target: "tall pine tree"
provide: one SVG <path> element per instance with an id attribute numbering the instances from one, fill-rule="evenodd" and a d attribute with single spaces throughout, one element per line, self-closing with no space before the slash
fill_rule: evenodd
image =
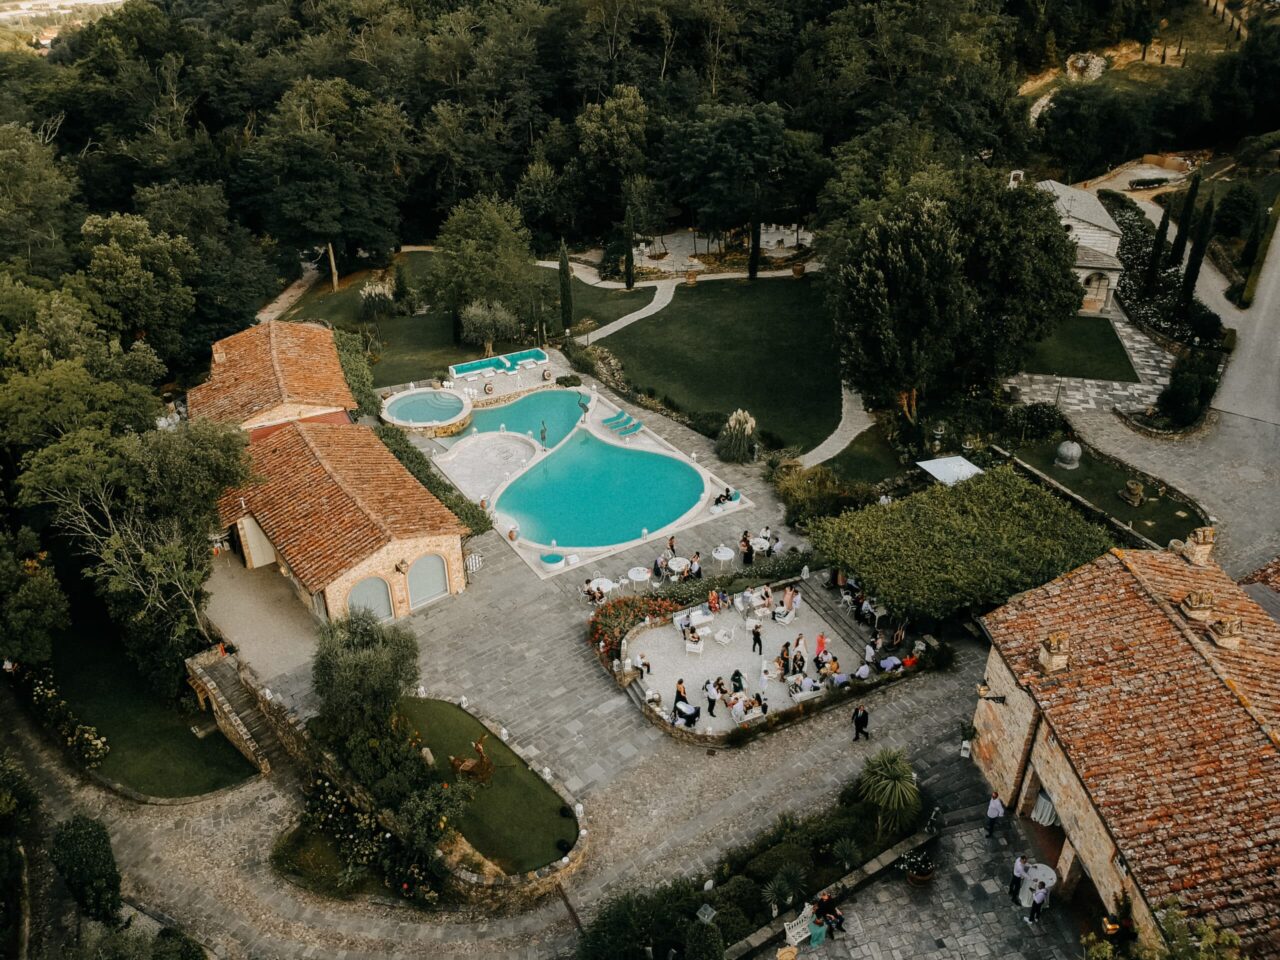
<path id="1" fill-rule="evenodd" d="M 1244 268 L 1249 269 L 1254 265 L 1259 252 L 1267 221 L 1265 213 L 1259 212 L 1255 216 L 1251 229 L 1241 254 L 1241 263 Z"/>
<path id="2" fill-rule="evenodd" d="M 1170 256 L 1170 263 L 1180 267 L 1187 248 L 1189 239 L 1193 228 L 1195 207 L 1200 181 L 1200 175 L 1196 174 L 1192 180 L 1180 214 L 1177 233 Z"/>
<path id="3" fill-rule="evenodd" d="M 1155 291 L 1165 251 L 1167 237 L 1170 220 L 1170 209 L 1166 206 L 1159 222 L 1142 288 L 1144 295 L 1151 296 Z"/>
<path id="4" fill-rule="evenodd" d="M 553 320 L 548 323 L 548 333 L 552 338 L 565 333 L 572 327 L 574 319 L 574 304 L 573 299 L 572 276 L 566 244 L 562 238 L 560 246 L 559 257 L 560 309 L 558 320 Z"/>
<path id="5" fill-rule="evenodd" d="M 635 236 L 632 209 L 628 206 L 625 213 L 624 222 L 624 237 L 626 248 L 624 263 L 624 280 L 626 289 L 631 291 L 634 287 L 635 279 L 634 250 Z"/>
<path id="6" fill-rule="evenodd" d="M 1182 300 L 1184 307 L 1190 304 L 1193 296 L 1201 267 L 1212 233 L 1212 220 L 1214 212 L 1214 204 L 1211 198 L 1206 205 L 1197 223 L 1195 236 L 1183 278 L 1182 293 Z"/>

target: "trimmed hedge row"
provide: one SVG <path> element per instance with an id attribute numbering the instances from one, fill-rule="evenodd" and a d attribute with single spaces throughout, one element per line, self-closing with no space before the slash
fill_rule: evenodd
<path id="1" fill-rule="evenodd" d="M 493 529 L 492 520 L 484 509 L 468 499 L 442 475 L 435 470 L 426 456 L 411 443 L 402 429 L 388 424 L 379 424 L 373 429 L 388 449 L 425 488 L 443 502 L 469 529 L 471 535 L 478 535 Z"/>
<path id="2" fill-rule="evenodd" d="M 381 409 L 381 404 L 374 390 L 372 374 L 359 334 L 335 329 L 332 332 L 340 363 L 347 383 L 358 405 L 358 411 L 361 415 L 377 416 Z"/>

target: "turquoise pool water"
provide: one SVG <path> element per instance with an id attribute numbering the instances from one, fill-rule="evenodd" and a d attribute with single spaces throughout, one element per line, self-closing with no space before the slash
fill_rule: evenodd
<path id="1" fill-rule="evenodd" d="M 703 478 L 692 466 L 673 457 L 615 446 L 581 429 L 561 447 L 528 470 L 503 491 L 494 507 L 517 522 L 522 537 L 548 546 L 554 540 L 560 548 L 584 548 L 609 546 L 639 538 L 643 528 L 654 532 L 678 519 L 699 501 L 703 493 Z"/>
<path id="2" fill-rule="evenodd" d="M 535 440 L 540 439 L 540 431 L 544 421 L 547 428 L 546 447 L 554 447 L 572 431 L 583 413 L 577 401 L 586 399 L 578 390 L 540 390 L 503 406 L 474 410 L 468 433 L 472 427 L 481 432 L 497 432 L 504 424 L 508 432 L 524 434 L 531 432 Z"/>
<path id="3" fill-rule="evenodd" d="M 450 372 L 455 377 L 463 376 L 489 369 L 499 372 L 503 372 L 513 369 L 524 361 L 532 361 L 540 363 L 546 363 L 548 358 L 544 350 L 534 348 L 510 354 L 470 361 L 449 366 Z"/>
<path id="4" fill-rule="evenodd" d="M 464 405 L 461 398 L 451 393 L 435 391 L 417 391 L 393 399 L 387 404 L 386 413 L 397 420 L 412 423 L 437 423 L 449 420 L 457 416 L 462 410 Z"/>

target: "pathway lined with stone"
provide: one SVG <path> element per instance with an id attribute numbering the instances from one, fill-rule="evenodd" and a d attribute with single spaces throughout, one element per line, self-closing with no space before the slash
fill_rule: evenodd
<path id="1" fill-rule="evenodd" d="M 654 282 L 655 294 L 649 304 L 614 321 L 576 338 L 579 343 L 588 345 L 612 334 L 640 320 L 653 315 L 666 308 L 673 300 L 676 287 L 680 281 L 673 279 Z"/>
<path id="2" fill-rule="evenodd" d="M 841 419 L 834 432 L 817 446 L 800 457 L 801 464 L 807 468 L 830 460 L 846 448 L 863 431 L 874 425 L 874 418 L 865 410 L 861 395 L 842 386 Z"/>
<path id="3" fill-rule="evenodd" d="M 321 279 L 320 271 L 313 265 L 309 264 L 304 266 L 302 276 L 283 291 L 278 296 L 258 310 L 254 319 L 259 323 L 277 319 L 295 305 L 307 291 Z"/>

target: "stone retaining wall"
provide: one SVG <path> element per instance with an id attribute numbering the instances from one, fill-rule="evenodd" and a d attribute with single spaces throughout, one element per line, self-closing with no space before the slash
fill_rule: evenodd
<path id="1" fill-rule="evenodd" d="M 186 666 L 195 686 L 203 689 L 211 704 L 217 725 L 230 742 L 263 774 L 269 774 L 271 767 L 268 759 L 232 707 L 224 694 L 206 671 L 204 667 L 223 656 L 216 647 L 186 659 Z"/>

